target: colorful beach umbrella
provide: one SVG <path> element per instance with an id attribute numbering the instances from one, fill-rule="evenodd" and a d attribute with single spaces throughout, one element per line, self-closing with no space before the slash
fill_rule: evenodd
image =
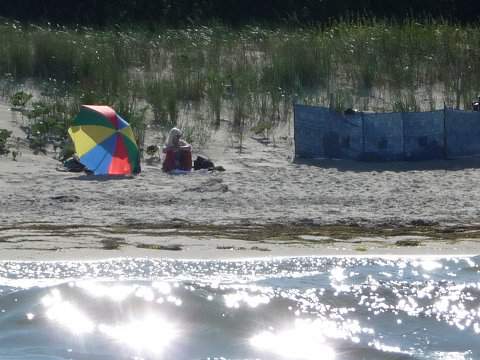
<path id="1" fill-rule="evenodd" d="M 135 174 L 140 172 L 139 151 L 130 125 L 123 119 L 109 106 L 83 105 L 68 131 L 74 143 L 75 149 L 81 163 L 88 169 L 97 175 L 122 175 Z"/>

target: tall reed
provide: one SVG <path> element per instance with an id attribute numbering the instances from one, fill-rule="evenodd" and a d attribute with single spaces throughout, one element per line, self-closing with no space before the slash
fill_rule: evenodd
<path id="1" fill-rule="evenodd" d="M 220 25 L 186 27 L 182 29 L 157 29 L 153 31 L 133 29 L 122 32 L 115 30 L 97 30 L 83 28 L 43 27 L 7 22 L 0 25 L 0 82 L 4 96 L 13 90 L 12 81 L 23 84 L 27 81 L 37 88 L 44 86 L 44 96 L 56 97 L 45 89 L 52 88 L 66 94 L 72 103 L 105 103 L 125 108 L 128 116 L 146 118 L 145 105 L 150 107 L 154 122 L 164 127 L 175 126 L 184 112 L 204 110 L 203 122 L 218 127 L 222 118 L 231 121 L 233 131 L 242 134 L 250 128 L 271 128 L 288 120 L 292 101 L 329 105 L 332 94 L 337 107 L 358 107 L 364 110 L 422 109 L 427 110 L 447 106 L 468 109 L 472 98 L 480 91 L 480 26 L 468 25 L 462 26 L 432 21 L 427 23 L 407 22 L 400 24 L 372 19 L 364 19 L 356 22 L 337 22 L 323 28 L 316 27 L 289 29 L 248 26 L 235 29 Z"/>

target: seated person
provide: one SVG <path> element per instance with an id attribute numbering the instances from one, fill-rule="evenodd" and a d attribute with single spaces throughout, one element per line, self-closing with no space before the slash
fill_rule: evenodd
<path id="1" fill-rule="evenodd" d="M 179 129 L 174 127 L 170 131 L 168 136 L 167 141 L 163 149 L 163 153 L 166 153 L 165 158 L 163 162 L 162 169 L 167 172 L 175 170 L 191 171 L 192 166 L 192 162 L 191 145 L 181 139 L 183 133 Z"/>

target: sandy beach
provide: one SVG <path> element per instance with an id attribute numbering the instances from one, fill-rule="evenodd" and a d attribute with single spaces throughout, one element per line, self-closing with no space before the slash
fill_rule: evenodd
<path id="1" fill-rule="evenodd" d="M 240 155 L 221 131 L 214 135 L 205 149 L 194 149 L 194 155 L 204 155 L 225 168 L 225 172 L 200 171 L 185 175 L 170 175 L 163 173 L 159 162 L 143 163 L 140 176 L 124 178 L 108 178 L 56 171 L 61 163 L 54 159 L 54 153 L 34 155 L 22 140 L 18 143 L 21 155 L 14 162 L 11 156 L 0 156 L 0 260 L 84 260 L 117 257 L 164 257 L 197 259 L 308 255 L 443 254 L 478 254 L 480 233 L 480 192 L 476 190 L 480 183 L 480 159 L 469 159 L 414 163 L 364 163 L 330 160 L 311 162 L 293 162 L 293 136 L 278 133 L 274 144 L 261 142 L 249 136 L 244 143 L 245 148 Z M 14 137 L 25 137 L 20 128 L 22 118 L 3 103 L 0 107 L 0 128 L 12 130 Z M 161 135 L 151 128 L 145 145 L 160 144 Z"/>

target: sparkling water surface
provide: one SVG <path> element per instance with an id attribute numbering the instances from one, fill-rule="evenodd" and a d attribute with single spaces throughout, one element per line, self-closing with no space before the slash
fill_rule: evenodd
<path id="1" fill-rule="evenodd" d="M 133 259 L 87 262 L 0 262 L 0 359 L 340 359 L 480 359 L 480 257 L 407 258 L 343 257 L 296 257 L 233 261 L 200 261 Z"/>

